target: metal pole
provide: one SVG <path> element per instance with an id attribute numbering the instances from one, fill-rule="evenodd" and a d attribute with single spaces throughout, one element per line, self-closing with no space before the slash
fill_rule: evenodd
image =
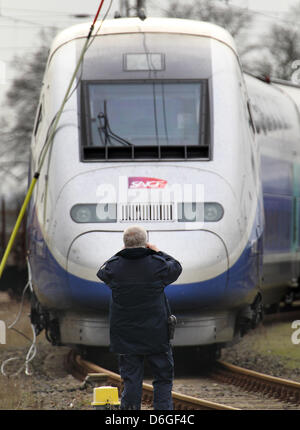
<path id="1" fill-rule="evenodd" d="M 137 4 L 136 7 L 137 13 L 142 9 L 146 6 L 144 6 L 145 1 L 143 0 L 137 0 Z"/>
<path id="2" fill-rule="evenodd" d="M 125 16 L 128 17 L 130 16 L 130 7 L 129 0 L 124 0 Z"/>
<path id="3" fill-rule="evenodd" d="M 18 217 L 14 228 L 7 246 L 3 256 L 2 259 L 0 266 L 0 279 L 2 275 L 9 255 L 14 242 L 18 232 L 20 226 L 30 200 L 32 194 L 36 183 L 38 179 L 38 176 L 35 176 L 32 181 L 26 196 L 20 212 Z"/>
<path id="4" fill-rule="evenodd" d="M 145 0 L 135 0 L 135 2 L 133 2 L 134 6 L 131 6 L 131 1 L 129 0 L 120 0 L 120 5 L 121 15 L 124 16 L 129 17 L 133 15 L 134 16 L 138 16 L 139 12 L 141 9 L 145 9 Z M 133 10 L 133 14 L 132 12 Z"/>

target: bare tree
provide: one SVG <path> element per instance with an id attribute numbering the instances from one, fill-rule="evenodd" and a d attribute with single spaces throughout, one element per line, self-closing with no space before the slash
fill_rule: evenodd
<path id="1" fill-rule="evenodd" d="M 165 15 L 171 17 L 200 20 L 210 22 L 219 25 L 228 30 L 235 39 L 241 59 L 252 50 L 257 48 L 257 44 L 249 44 L 247 40 L 245 31 L 249 28 L 253 21 L 253 15 L 251 15 L 247 9 L 233 6 L 216 1 L 210 0 L 194 0 L 189 3 L 186 2 L 183 4 L 177 0 L 171 2 L 167 10 L 165 10 Z"/>
<path id="2" fill-rule="evenodd" d="M 47 57 L 50 35 L 43 34 L 41 37 L 43 44 L 35 53 L 28 57 L 28 55 L 15 58 L 13 63 L 15 68 L 20 71 L 19 75 L 13 81 L 6 95 L 6 105 L 10 110 L 9 115 L 7 111 L 5 116 L 10 118 L 8 121 L 5 117 L 0 118 L 0 184 L 11 188 L 15 188 L 17 193 L 24 191 L 26 185 L 26 181 L 28 169 L 29 153 L 31 138 L 36 110 Z"/>
<path id="3" fill-rule="evenodd" d="M 295 61 L 300 59 L 300 32 L 298 28 L 281 24 L 273 24 L 265 41 L 266 46 L 269 52 L 267 56 L 263 59 L 259 59 L 252 67 L 253 70 L 259 72 L 266 74 L 266 73 L 275 77 L 283 79 L 290 80 L 293 73 L 293 65 Z"/>
<path id="4" fill-rule="evenodd" d="M 292 7 L 287 15 L 270 26 L 269 30 L 264 37 L 264 47 L 262 45 L 260 55 L 253 59 L 250 70 L 255 73 L 272 76 L 272 77 L 290 80 L 295 70 L 294 66 L 296 62 L 300 60 L 300 30 L 299 26 L 300 14 L 300 0 L 297 5 Z"/>

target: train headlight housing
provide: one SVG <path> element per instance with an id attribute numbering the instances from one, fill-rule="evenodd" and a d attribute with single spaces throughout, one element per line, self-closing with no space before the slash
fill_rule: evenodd
<path id="1" fill-rule="evenodd" d="M 185 203 L 179 203 L 177 208 L 178 212 L 178 221 L 181 222 L 202 222 L 203 220 L 203 203 L 187 202 L 183 202 Z"/>
<path id="2" fill-rule="evenodd" d="M 77 223 L 110 223 L 117 222 L 117 205 L 114 203 L 103 203 L 99 204 L 77 204 L 72 207 L 70 213 L 72 220 Z"/>
<path id="3" fill-rule="evenodd" d="M 221 204 L 214 202 L 206 202 L 208 203 L 204 203 L 204 221 L 207 222 L 216 222 L 222 219 L 224 212 L 223 206 Z"/>
<path id="4" fill-rule="evenodd" d="M 224 214 L 224 210 L 221 204 L 214 202 L 197 203 L 195 202 L 186 202 L 178 204 L 178 222 L 204 222 L 216 222 L 222 219 Z"/>

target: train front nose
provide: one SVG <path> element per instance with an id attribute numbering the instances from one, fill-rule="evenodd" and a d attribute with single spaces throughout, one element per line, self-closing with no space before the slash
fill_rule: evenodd
<path id="1" fill-rule="evenodd" d="M 199 309 L 213 305 L 214 306 L 223 300 L 228 280 L 228 266 L 229 268 L 228 253 L 224 241 L 216 234 L 207 230 L 196 230 L 192 231 L 177 231 L 175 236 L 173 232 L 150 232 L 149 237 L 150 241 L 156 244 L 159 248 L 177 259 L 181 264 L 183 269 L 182 273 L 176 282 L 166 289 L 166 292 L 173 308 L 181 310 L 194 309 Z"/>
<path id="2" fill-rule="evenodd" d="M 173 232 L 149 231 L 149 242 L 154 244 L 161 250 L 174 257 L 182 264 L 183 270 L 181 275 L 176 283 L 184 284 L 188 283 L 199 282 L 214 278 L 220 274 L 227 271 L 228 267 L 228 262 L 226 249 L 224 243 L 219 236 L 212 232 L 205 230 L 196 230 L 192 231 L 179 231 Z"/>
<path id="3" fill-rule="evenodd" d="M 222 297 L 226 287 L 227 278 L 228 262 L 226 247 L 221 238 L 213 232 L 201 230 L 189 231 L 167 231 L 149 231 L 149 241 L 163 251 L 180 261 L 183 269 L 182 273 L 175 283 L 166 292 L 175 308 L 190 308 L 196 305 L 208 305 Z M 101 307 L 108 305 L 109 289 L 101 288 L 96 274 L 100 266 L 123 247 L 123 232 L 111 232 L 88 232 L 79 236 L 73 241 L 68 254 L 68 269 L 69 283 L 74 298 L 85 301 L 88 306 L 90 299 L 94 307 L 98 302 Z"/>

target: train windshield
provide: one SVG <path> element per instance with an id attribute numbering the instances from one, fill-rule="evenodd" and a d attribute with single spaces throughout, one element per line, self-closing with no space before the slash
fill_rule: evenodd
<path id="1" fill-rule="evenodd" d="M 87 145 L 92 147 L 113 148 L 125 148 L 117 152 L 121 158 L 127 158 L 126 154 L 132 158 L 136 154 L 142 158 L 156 158 L 156 149 L 161 147 L 163 153 L 157 154 L 160 159 L 168 152 L 167 147 L 184 148 L 180 151 L 181 157 L 188 153 L 187 148 L 206 145 L 206 115 L 207 109 L 206 102 L 207 94 L 206 82 L 148 82 L 135 83 L 86 83 L 85 87 L 86 101 L 85 107 L 87 111 L 85 116 L 88 120 L 86 125 Z M 113 150 L 106 150 L 106 154 L 114 154 Z M 141 147 L 149 149 L 141 152 Z"/>

